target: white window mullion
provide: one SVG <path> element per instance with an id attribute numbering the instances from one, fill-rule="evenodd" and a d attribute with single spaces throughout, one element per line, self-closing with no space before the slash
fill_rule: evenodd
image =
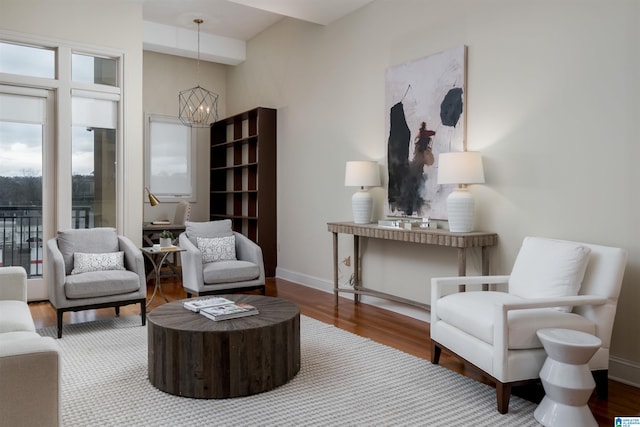
<path id="1" fill-rule="evenodd" d="M 56 111 L 63 112 L 58 115 L 57 140 L 56 172 L 56 186 L 58 190 L 56 203 L 57 215 L 57 229 L 66 229 L 71 228 L 72 222 L 72 164 L 71 159 L 72 147 L 71 143 L 72 139 L 72 118 L 70 113 L 72 109 L 71 84 L 70 78 L 71 74 L 71 48 L 62 46 L 58 50 L 58 76 L 60 84 L 56 99 L 57 105 Z"/>

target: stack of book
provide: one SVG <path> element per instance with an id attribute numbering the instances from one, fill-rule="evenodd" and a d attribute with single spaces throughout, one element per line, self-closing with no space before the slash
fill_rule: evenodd
<path id="1" fill-rule="evenodd" d="M 254 315 L 259 314 L 259 312 L 257 308 L 249 304 L 243 303 L 236 303 L 223 297 L 216 297 L 212 298 L 184 301 L 183 306 L 187 309 L 199 313 L 204 316 L 215 321 L 218 321 Z"/>
<path id="2" fill-rule="evenodd" d="M 234 304 L 234 302 L 225 298 L 219 297 L 210 297 L 212 298 L 198 299 L 188 300 L 183 303 L 184 308 L 188 309 L 195 312 L 199 312 L 203 308 L 215 306 L 224 305 Z"/>
<path id="3" fill-rule="evenodd" d="M 201 309 L 199 313 L 206 317 L 215 321 L 218 321 L 236 318 L 254 315 L 258 314 L 259 312 L 256 307 L 245 303 L 233 303 L 226 305 L 214 306 Z"/>

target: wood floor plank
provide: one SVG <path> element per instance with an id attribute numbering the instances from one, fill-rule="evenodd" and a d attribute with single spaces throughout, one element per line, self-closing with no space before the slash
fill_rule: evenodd
<path id="1" fill-rule="evenodd" d="M 324 292 L 280 279 L 268 279 L 266 294 L 289 299 L 298 305 L 302 314 L 421 358 L 430 360 L 429 324 L 400 314 L 365 304 L 354 304 L 352 300 L 340 297 L 338 306 L 334 307 L 332 294 Z M 594 393 L 588 405 L 601 426 L 612 426 L 615 416 L 640 416 L 640 389 L 610 379 L 609 384 L 609 398 L 605 400 L 599 399 Z M 55 312 L 47 301 L 29 304 L 37 328 L 55 326 L 56 322 Z M 64 324 L 77 323 L 114 317 L 114 309 L 100 309 L 80 312 L 64 313 Z M 480 373 L 462 363 L 457 359 L 443 352 L 440 365 L 476 380 L 490 384 Z M 170 301 L 187 297 L 178 279 L 163 279 L 162 286 L 164 293 Z M 514 394 L 536 402 L 543 397 L 541 386 L 514 389 Z M 121 315 L 139 315 L 139 306 L 121 307 Z M 152 310 L 165 301 L 157 294 L 147 310 Z M 153 287 L 148 287 L 148 297 L 152 295 Z"/>

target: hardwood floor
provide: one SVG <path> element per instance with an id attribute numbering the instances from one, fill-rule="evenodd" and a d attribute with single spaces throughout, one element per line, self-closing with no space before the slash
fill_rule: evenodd
<path id="1" fill-rule="evenodd" d="M 267 295 L 276 296 L 294 301 L 300 308 L 302 314 L 316 319 L 429 361 L 430 356 L 429 327 L 428 323 L 365 304 L 354 305 L 351 299 L 340 298 L 338 307 L 334 307 L 332 294 L 320 291 L 280 279 L 267 279 Z M 589 405 L 600 426 L 614 426 L 613 419 L 617 416 L 640 416 L 640 389 L 609 380 L 609 398 L 605 400 L 600 399 L 594 394 L 590 400 Z M 37 328 L 56 325 L 55 312 L 48 302 L 30 303 L 30 308 Z M 114 309 L 101 309 L 72 313 L 64 313 L 64 324 L 77 323 L 114 317 Z M 440 365 L 467 376 L 487 383 L 478 372 L 443 352 Z M 169 300 L 187 298 L 179 280 L 163 279 L 162 287 Z M 541 386 L 514 389 L 514 394 L 538 403 L 544 392 Z M 139 307 L 134 305 L 121 308 L 121 315 L 132 315 L 139 314 Z M 148 308 L 149 311 L 165 302 L 157 294 Z M 149 298 L 153 290 L 151 285 L 148 289 Z"/>

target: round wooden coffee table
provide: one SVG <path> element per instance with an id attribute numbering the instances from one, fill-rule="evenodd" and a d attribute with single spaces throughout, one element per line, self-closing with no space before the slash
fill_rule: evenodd
<path id="1" fill-rule="evenodd" d="M 197 398 L 226 398 L 250 395 L 270 390 L 286 383 L 296 375 L 300 368 L 300 316 L 298 307 L 290 301 L 272 297 L 236 294 L 221 296 L 236 302 L 250 303 L 259 309 L 258 315 L 216 322 L 184 308 L 181 301 L 176 301 L 157 307 L 148 314 L 148 374 L 151 384 L 161 390 L 174 395 Z"/>

